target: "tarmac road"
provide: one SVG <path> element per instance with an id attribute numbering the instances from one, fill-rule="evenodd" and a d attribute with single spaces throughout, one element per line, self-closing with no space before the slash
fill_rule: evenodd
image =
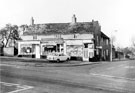
<path id="1" fill-rule="evenodd" d="M 25 66 L 9 65 L 3 64 L 5 65 L 0 65 L 1 77 L 1 82 L 5 82 L 17 84 L 20 84 L 20 86 L 26 85 L 32 87 L 31 89 L 25 90 L 18 93 L 83 93 L 81 92 L 88 93 L 135 93 L 135 68 L 134 69 L 135 63 L 133 59 L 133 61 L 129 61 L 113 62 L 111 63 L 107 62 L 102 64 L 86 65 L 82 66 L 66 67 L 33 67 Z"/>

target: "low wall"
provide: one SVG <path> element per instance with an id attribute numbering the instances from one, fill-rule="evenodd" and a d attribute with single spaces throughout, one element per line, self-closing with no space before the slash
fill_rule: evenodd
<path id="1" fill-rule="evenodd" d="M 14 56 L 15 55 L 14 52 L 14 47 L 7 47 L 3 48 L 3 50 L 4 56 Z"/>

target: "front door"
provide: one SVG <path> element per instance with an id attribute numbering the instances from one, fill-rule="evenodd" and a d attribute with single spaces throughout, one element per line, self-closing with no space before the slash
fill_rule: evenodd
<path id="1" fill-rule="evenodd" d="M 88 49 L 84 48 L 83 51 L 83 61 L 89 61 L 89 56 Z"/>
<path id="2" fill-rule="evenodd" d="M 36 58 L 40 58 L 40 46 L 39 45 L 35 45 L 35 56 Z"/>
<path id="3" fill-rule="evenodd" d="M 84 43 L 83 54 L 83 61 L 89 61 L 89 54 L 88 47 L 88 43 Z"/>

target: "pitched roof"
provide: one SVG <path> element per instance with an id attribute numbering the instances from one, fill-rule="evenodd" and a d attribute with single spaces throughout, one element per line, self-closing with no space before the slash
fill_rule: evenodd
<path id="1" fill-rule="evenodd" d="M 24 33 L 24 35 L 29 35 L 36 34 L 41 35 L 56 34 L 64 34 L 79 33 L 88 33 L 93 32 L 94 28 L 93 23 L 91 22 L 78 22 L 74 24 L 68 23 L 55 23 L 41 24 L 36 24 L 32 26 L 28 26 L 28 27 Z"/>
<path id="2" fill-rule="evenodd" d="M 110 39 L 109 37 L 102 32 L 101 31 L 101 36 L 105 38 Z"/>

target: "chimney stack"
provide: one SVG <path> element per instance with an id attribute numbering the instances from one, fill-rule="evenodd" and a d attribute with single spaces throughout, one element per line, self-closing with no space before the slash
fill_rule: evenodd
<path id="1" fill-rule="evenodd" d="M 34 25 L 34 21 L 33 17 L 31 17 L 30 24 L 32 27 Z"/>
<path id="2" fill-rule="evenodd" d="M 75 13 L 72 18 L 72 24 L 73 24 L 77 22 L 77 17 L 76 19 Z"/>

